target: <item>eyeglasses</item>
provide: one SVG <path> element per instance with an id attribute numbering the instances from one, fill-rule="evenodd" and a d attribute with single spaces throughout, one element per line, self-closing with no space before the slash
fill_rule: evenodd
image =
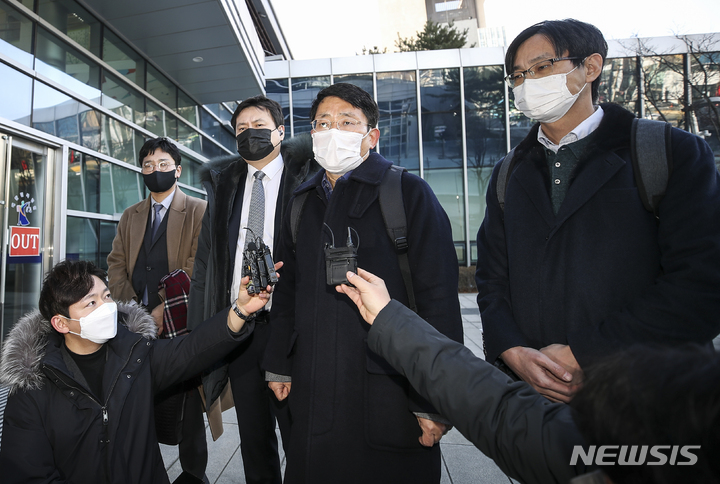
<path id="1" fill-rule="evenodd" d="M 347 117 L 348 118 L 342 118 L 335 122 L 323 119 L 316 119 L 311 122 L 312 129 L 316 131 L 326 131 L 332 129 L 334 125 L 338 130 L 345 131 L 352 131 L 359 132 L 363 126 L 367 126 L 369 124 L 363 123 L 356 119 Z"/>
<path id="2" fill-rule="evenodd" d="M 561 61 L 568 60 L 575 60 L 580 59 L 577 57 L 560 57 L 541 61 L 533 65 L 525 71 L 515 71 L 504 78 L 509 87 L 513 88 L 522 84 L 526 78 L 535 79 L 546 77 L 552 75 L 554 72 L 554 64 Z"/>
<path id="3" fill-rule="evenodd" d="M 163 161 L 156 164 L 149 162 L 143 163 L 142 168 L 143 173 L 149 174 L 157 170 L 161 172 L 165 172 L 170 170 L 171 168 L 175 166 L 175 163 L 171 163 Z"/>

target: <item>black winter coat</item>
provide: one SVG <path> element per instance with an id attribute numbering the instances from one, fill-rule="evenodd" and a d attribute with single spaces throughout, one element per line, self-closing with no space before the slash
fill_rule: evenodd
<path id="1" fill-rule="evenodd" d="M 575 466 L 569 465 L 574 445 L 587 446 L 572 418 L 572 410 L 568 405 L 550 402 L 524 382 L 513 382 L 503 372 L 472 354 L 468 348 L 444 337 L 431 327 L 418 320 L 416 315 L 397 301 L 391 301 L 376 317 L 368 335 L 368 346 L 400 371 L 422 395 L 426 396 L 451 423 L 482 452 L 493 460 L 507 475 L 524 483 L 551 484 L 567 484 L 572 478 L 589 471 L 580 459 Z"/>
<path id="2" fill-rule="evenodd" d="M 671 344 L 710 342 L 720 330 L 720 180 L 710 147 L 699 137 L 678 129 L 672 129 L 673 168 L 664 197 L 658 206 L 659 219 L 643 207 L 633 173 L 630 149 L 630 133 L 633 114 L 616 105 L 603 104 L 604 116 L 585 152 L 590 155 L 578 162 L 565 199 L 555 216 L 551 205 L 547 161 L 537 137 L 537 124 L 515 150 L 517 162 L 508 182 L 503 213 L 497 199 L 497 165 L 491 178 L 487 196 L 487 211 L 477 237 L 478 255 L 476 279 L 488 360 L 493 361 L 506 349 L 519 345 L 538 349 L 554 343 L 568 344 L 582 368 L 603 356 L 636 343 L 649 342 Z"/>
<path id="3" fill-rule="evenodd" d="M 285 217 L 277 258 L 285 262 L 275 293 L 271 313 L 271 338 L 267 348 L 264 369 L 276 374 L 292 376 L 289 404 L 293 423 L 285 476 L 285 483 L 357 482 L 361 483 L 440 482 L 440 454 L 438 445 L 429 450 L 419 445 L 420 428 L 413 412 L 437 413 L 435 409 L 412 389 L 407 380 L 369 350 L 366 342 L 368 327 L 348 298 L 327 285 L 323 247 L 332 240 L 330 230 L 334 233 L 336 247 L 345 247 L 349 227 L 353 228 L 353 240 L 358 247 L 358 266 L 383 277 L 392 296 L 407 305 L 407 294 L 394 247 L 386 231 L 378 200 L 379 184 L 392 163 L 372 151 L 368 158 L 347 177 L 339 179 L 328 202 L 321 184 L 324 171 L 297 189 L 296 194 L 308 192 L 301 218 L 295 247 L 292 241 L 289 215 Z M 428 184 L 416 176 L 405 172 L 402 177 L 402 194 L 407 220 L 410 263 L 418 313 L 441 332 L 457 341 L 462 341 L 462 326 L 457 292 L 458 266 L 449 219 Z"/>
<path id="4" fill-rule="evenodd" d="M 155 432 L 153 405 L 154 395 L 161 390 L 195 375 L 232 349 L 252 331 L 254 325 L 246 324 L 236 336 L 227 327 L 227 310 L 218 314 L 192 334 L 171 339 L 155 340 L 156 326 L 147 313 L 136 306 L 119 304 L 118 334 L 107 343 L 107 359 L 103 377 L 103 397 L 99 400 L 77 380 L 84 381 L 83 375 L 75 376 L 65 363 L 63 339 L 36 310 L 21 318 L 13 328 L 4 344 L 0 369 L 2 382 L 12 387 L 4 415 L 3 438 L 0 453 L 0 479 L 3 484 L 66 482 L 93 484 L 152 484 L 169 482 Z"/>
<path id="5" fill-rule="evenodd" d="M 208 205 L 204 215 L 202 229 L 199 237 L 188 302 L 188 329 L 193 330 L 209 317 L 230 304 L 230 291 L 234 272 L 235 254 L 239 229 L 239 215 L 233 216 L 234 210 L 241 210 L 248 164 L 239 156 L 218 159 L 207 165 L 201 175 L 207 193 Z M 284 167 L 276 209 L 275 224 L 275 247 L 279 238 L 282 217 L 293 192 L 303 181 L 308 179 L 320 169 L 313 157 L 312 141 L 308 133 L 281 142 L 281 151 Z M 203 386 L 208 409 L 221 394 L 227 381 L 227 364 L 219 363 L 214 369 L 203 376 Z M 259 362 L 251 359 L 256 352 L 243 350 L 247 345 L 251 345 L 255 338 L 252 334 L 240 349 L 230 356 L 247 359 L 241 365 L 249 369 L 258 367 Z M 258 325 L 256 331 L 265 331 L 266 327 Z"/>

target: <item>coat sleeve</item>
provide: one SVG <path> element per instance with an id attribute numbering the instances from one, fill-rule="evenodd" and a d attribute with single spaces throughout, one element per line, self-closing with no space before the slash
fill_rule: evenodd
<path id="1" fill-rule="evenodd" d="M 193 215 L 192 219 L 193 223 L 192 230 L 192 243 L 190 252 L 187 258 L 183 263 L 183 269 L 191 278 L 193 272 L 195 259 L 199 244 L 199 238 L 203 225 L 204 215 L 207 205 L 206 201 L 193 199 L 189 196 L 187 198 L 192 199 L 193 211 Z"/>
<path id="2" fill-rule="evenodd" d="M 154 389 L 156 393 L 177 383 L 186 380 L 199 374 L 218 361 L 234 349 L 251 334 L 254 329 L 254 324 L 252 320 L 246 322 L 238 333 L 231 332 L 227 325 L 227 318 L 230 307 L 228 306 L 201 324 L 193 332 L 171 339 L 161 339 L 153 341 L 152 369 Z"/>
<path id="3" fill-rule="evenodd" d="M 117 227 L 117 232 L 112 244 L 112 248 L 107 258 L 108 270 L 108 286 L 111 294 L 114 299 L 120 301 L 128 301 L 133 300 L 137 301 L 137 296 L 133 288 L 131 279 L 132 275 L 127 273 L 127 258 L 131 256 L 126 251 L 128 237 L 130 237 L 129 230 L 129 222 L 128 209 L 122 215 L 119 223 Z"/>
<path id="4" fill-rule="evenodd" d="M 29 397 L 29 393 L 20 390 L 8 398 L 4 414 L 4 423 L 2 427 L 2 445 L 0 449 L 0 475 L 4 484 L 23 483 L 65 483 L 54 463 L 52 447 L 43 425 L 43 415 L 33 399 Z"/>
<path id="5" fill-rule="evenodd" d="M 482 319 L 484 344 L 487 362 L 494 363 L 501 353 L 510 348 L 518 346 L 529 346 L 525 337 L 515 322 L 512 310 L 510 293 L 507 251 L 503 213 L 497 198 L 497 175 L 502 161 L 495 166 L 486 195 L 486 209 L 485 216 L 477 235 L 477 262 L 475 279 L 478 290 L 477 300 Z"/>
<path id="6" fill-rule="evenodd" d="M 639 342 L 668 344 L 697 343 L 709 343 L 720 331 L 720 266 L 720 176 L 715 165 L 713 152 L 707 143 L 701 138 L 673 128 L 673 166 L 664 197 L 658 206 L 658 244 L 661 255 L 661 270 L 652 285 L 638 297 L 623 308 L 608 315 L 597 325 L 568 334 L 568 342 L 581 366 L 585 366 L 603 355 Z"/>
<path id="7" fill-rule="evenodd" d="M 442 335 L 411 311 L 393 299 L 378 315 L 369 333 L 368 343 L 371 349 L 380 355 L 409 380 L 411 384 L 437 408 L 460 432 L 510 476 L 522 482 L 535 483 L 566 483 L 573 477 L 587 471 L 581 459 L 576 466 L 569 466 L 573 446 L 586 444 L 573 421 L 570 408 L 566 405 L 549 402 L 524 382 L 513 382 L 503 373 L 476 356 L 465 346 Z"/>
<path id="8" fill-rule="evenodd" d="M 191 284 L 188 302 L 188 309 L 187 326 L 192 331 L 204 320 L 205 310 L 205 300 L 206 282 L 208 261 L 211 254 L 212 244 L 211 211 L 206 209 L 203 215 L 201 223 L 201 229 L 198 236 L 191 277 Z"/>

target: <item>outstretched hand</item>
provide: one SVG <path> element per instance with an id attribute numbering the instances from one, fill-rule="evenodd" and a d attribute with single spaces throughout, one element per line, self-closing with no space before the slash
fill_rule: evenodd
<path id="1" fill-rule="evenodd" d="M 347 272 L 348 281 L 356 287 L 351 287 L 344 284 L 336 286 L 337 291 L 345 294 L 355 303 L 359 310 L 362 317 L 368 324 L 372 325 L 377 314 L 389 303 L 391 299 L 383 280 L 371 273 L 358 267 L 358 273 Z"/>
<path id="2" fill-rule="evenodd" d="M 247 288 L 250 278 L 249 276 L 244 276 L 241 281 L 240 288 L 237 300 L 237 306 L 245 315 L 249 315 L 263 308 L 269 300 L 273 289 L 269 285 L 263 290 L 260 293 L 251 295 L 247 293 Z M 276 271 L 283 266 L 283 262 L 278 262 L 274 264 Z"/>

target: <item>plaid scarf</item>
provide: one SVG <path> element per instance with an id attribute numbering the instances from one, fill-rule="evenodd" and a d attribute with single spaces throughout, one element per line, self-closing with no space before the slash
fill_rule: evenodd
<path id="1" fill-rule="evenodd" d="M 189 332 L 186 327 L 187 319 L 188 295 L 190 288 L 190 279 L 185 271 L 178 269 L 161 278 L 159 285 L 159 289 L 165 288 L 166 298 L 164 302 L 163 319 L 164 328 L 161 337 L 164 338 L 172 338 Z"/>

